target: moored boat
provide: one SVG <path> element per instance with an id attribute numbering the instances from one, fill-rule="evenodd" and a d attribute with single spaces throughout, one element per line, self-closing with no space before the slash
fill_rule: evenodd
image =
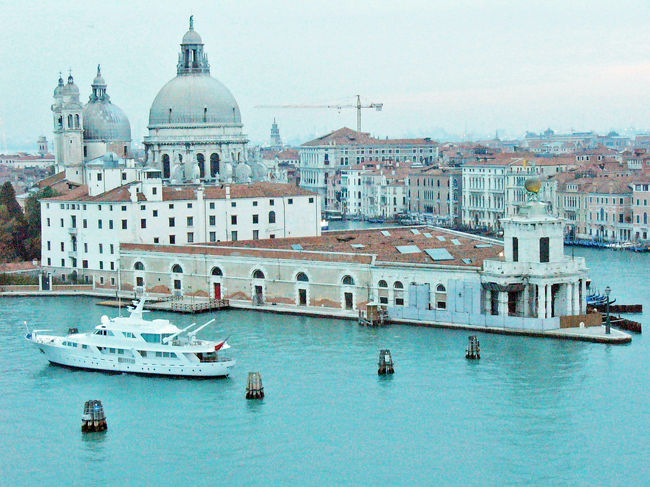
<path id="1" fill-rule="evenodd" d="M 26 335 L 26 339 L 35 345 L 51 363 L 76 368 L 100 371 L 154 375 L 189 377 L 224 377 L 228 375 L 236 361 L 224 355 L 223 351 L 230 348 L 226 340 L 218 341 L 198 340 L 196 334 L 215 320 L 213 319 L 196 328 L 196 322 L 181 330 L 166 319 L 145 320 L 142 316 L 145 299 L 143 298 L 134 306 L 128 308 L 131 316 L 110 318 L 102 315 L 101 322 L 92 332 L 81 333 L 75 328 L 69 329 L 66 336 L 45 335 L 48 330 L 34 330 Z"/>

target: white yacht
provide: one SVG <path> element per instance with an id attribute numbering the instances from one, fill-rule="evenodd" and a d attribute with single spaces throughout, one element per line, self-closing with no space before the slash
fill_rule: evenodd
<path id="1" fill-rule="evenodd" d="M 50 330 L 34 330 L 25 337 L 32 343 L 54 364 L 90 370 L 172 376 L 195 377 L 224 377 L 229 375 L 230 369 L 236 364 L 234 360 L 223 355 L 223 351 L 231 347 L 225 341 L 212 341 L 200 340 L 196 338 L 197 333 L 215 320 L 213 319 L 195 329 L 196 322 L 181 330 L 166 319 L 144 320 L 142 316 L 145 299 L 143 298 L 133 307 L 129 307 L 130 316 L 110 318 L 104 315 L 101 319 L 101 323 L 94 331 L 80 334 L 76 328 L 70 328 L 67 336 L 56 336 L 44 334 Z"/>

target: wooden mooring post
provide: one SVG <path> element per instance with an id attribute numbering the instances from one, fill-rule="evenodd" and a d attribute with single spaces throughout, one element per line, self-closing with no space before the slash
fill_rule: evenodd
<path id="1" fill-rule="evenodd" d="M 378 367 L 378 375 L 387 375 L 394 374 L 394 364 L 390 350 L 386 349 L 382 349 L 384 350 L 380 350 L 379 356 Z"/>
<path id="2" fill-rule="evenodd" d="M 260 399 L 264 398 L 264 388 L 262 384 L 261 374 L 258 372 L 249 372 L 248 377 L 246 393 L 246 399 Z"/>
<path id="3" fill-rule="evenodd" d="M 468 346 L 466 352 L 466 359 L 480 359 L 480 345 L 478 340 L 476 336 L 469 336 L 469 341 Z"/>
<path id="4" fill-rule="evenodd" d="M 86 433 L 89 432 L 99 432 L 107 430 L 107 423 L 103 407 L 101 401 L 97 400 L 90 400 L 85 402 L 84 411 L 82 418 L 82 432 Z"/>

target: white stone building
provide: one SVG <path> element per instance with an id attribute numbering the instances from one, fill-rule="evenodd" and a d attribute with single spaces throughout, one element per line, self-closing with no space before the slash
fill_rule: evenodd
<path id="1" fill-rule="evenodd" d="M 379 139 L 371 136 L 367 133 L 355 131 L 345 127 L 303 144 L 299 147 L 300 159 L 300 185 L 306 188 L 321 194 L 324 208 L 328 208 L 331 204 L 327 200 L 327 188 L 329 179 L 333 176 L 336 170 L 346 168 L 369 161 L 395 161 L 399 162 L 414 161 L 425 163 L 433 162 L 438 157 L 438 144 L 429 138 L 411 139 Z"/>
<path id="2" fill-rule="evenodd" d="M 98 286 L 115 286 L 120 244 L 126 242 L 159 245 L 184 245 L 199 242 L 211 242 L 311 236 L 320 234 L 320 203 L 317 195 L 296 186 L 266 183 L 237 184 L 220 186 L 186 185 L 163 185 L 159 169 L 154 168 L 136 169 L 135 181 L 102 193 L 83 185 L 65 195 L 41 200 L 42 262 L 44 268 L 57 275 L 69 275 L 74 271 L 80 277 L 94 279 Z M 117 168 L 92 166 L 92 179 L 120 172 L 119 164 Z"/>

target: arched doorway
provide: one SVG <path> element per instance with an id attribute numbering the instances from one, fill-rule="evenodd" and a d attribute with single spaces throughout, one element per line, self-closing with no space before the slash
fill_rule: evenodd
<path id="1" fill-rule="evenodd" d="M 168 154 L 163 154 L 162 159 L 162 166 L 163 178 L 165 179 L 169 179 L 170 177 L 170 159 Z"/>
<path id="2" fill-rule="evenodd" d="M 215 178 L 219 172 L 220 171 L 219 162 L 220 162 L 219 155 L 213 152 L 210 156 L 210 176 L 211 178 Z"/>

